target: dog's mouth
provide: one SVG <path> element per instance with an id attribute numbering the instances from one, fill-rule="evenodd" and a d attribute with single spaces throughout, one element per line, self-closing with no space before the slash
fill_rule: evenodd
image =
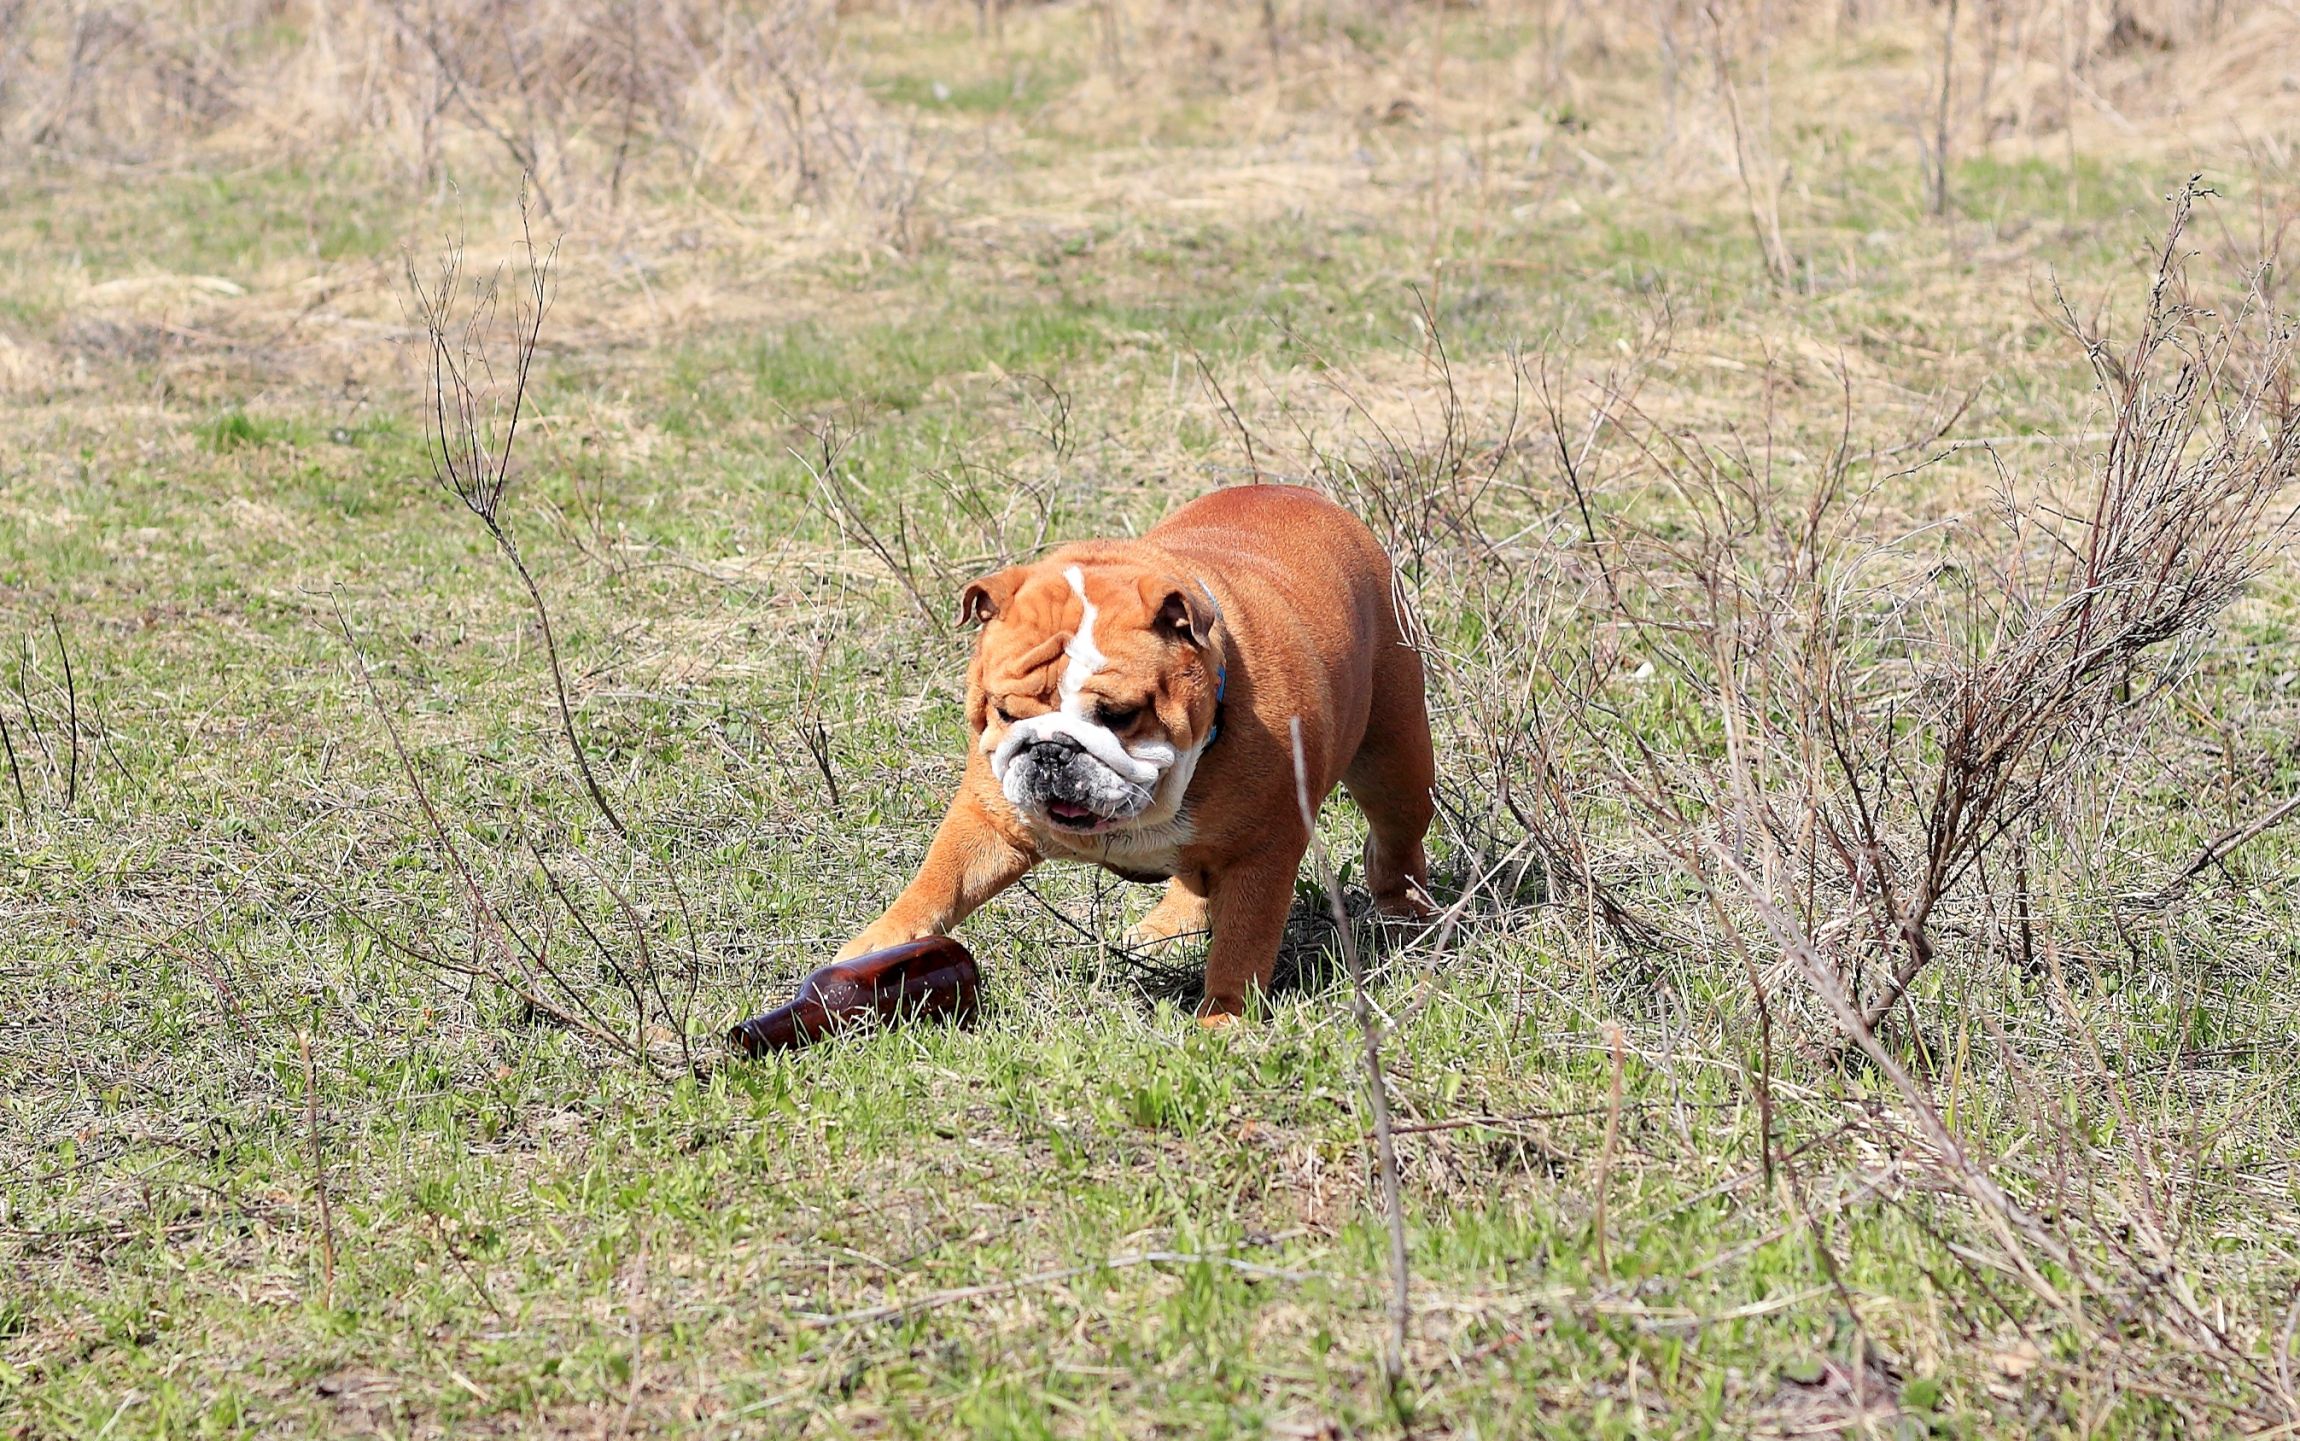
<path id="1" fill-rule="evenodd" d="M 1153 790 L 1120 776 L 1100 760 L 1067 743 L 1039 743 L 1015 757 L 1002 776 L 1002 790 L 1019 812 L 1050 831 L 1073 837 L 1096 836 L 1128 824 L 1152 802 Z"/>
<path id="2" fill-rule="evenodd" d="M 1116 824 L 1115 819 L 1100 814 L 1085 806 L 1063 800 L 1048 800 L 1045 809 L 1049 821 L 1063 830 L 1078 833 L 1090 833 Z"/>

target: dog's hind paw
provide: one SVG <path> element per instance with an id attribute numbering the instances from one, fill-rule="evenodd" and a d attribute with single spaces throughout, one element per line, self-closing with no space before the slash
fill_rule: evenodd
<path id="1" fill-rule="evenodd" d="M 1408 882 L 1405 886 L 1373 897 L 1372 908 L 1376 915 L 1385 919 L 1407 921 L 1425 921 L 1433 919 L 1439 914 L 1439 909 L 1419 884 Z"/>

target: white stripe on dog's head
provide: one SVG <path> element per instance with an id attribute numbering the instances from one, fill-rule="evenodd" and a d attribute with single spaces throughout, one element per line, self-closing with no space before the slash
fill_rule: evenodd
<path id="1" fill-rule="evenodd" d="M 1106 657 L 1096 644 L 1093 632 L 1099 611 L 1087 596 L 1081 566 L 1071 565 L 1065 569 L 1064 576 L 1082 606 L 1082 616 L 1078 628 L 1064 649 L 1069 661 L 1059 682 L 1060 709 L 1074 715 L 1083 715 L 1080 698 L 1083 685 L 1106 664 Z"/>

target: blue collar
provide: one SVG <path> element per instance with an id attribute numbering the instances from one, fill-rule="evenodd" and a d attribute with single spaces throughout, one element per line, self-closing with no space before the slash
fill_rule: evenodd
<path id="1" fill-rule="evenodd" d="M 1210 746 L 1220 733 L 1223 701 L 1226 690 L 1227 668 L 1225 664 L 1218 668 L 1215 719 L 1203 745 Z M 1224 616 L 1219 600 L 1201 578 L 1197 583 L 1213 611 L 1217 627 L 1224 627 Z"/>

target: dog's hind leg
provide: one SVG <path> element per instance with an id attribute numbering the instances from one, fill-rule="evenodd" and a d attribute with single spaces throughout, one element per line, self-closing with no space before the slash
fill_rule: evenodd
<path id="1" fill-rule="evenodd" d="M 1429 897 L 1424 839 L 1434 816 L 1435 763 L 1426 708 L 1423 669 L 1417 652 L 1395 639 L 1377 654 L 1370 718 L 1363 739 L 1342 780 L 1368 823 L 1369 835 L 1365 850 L 1365 878 L 1377 912 L 1391 917 L 1426 918 L 1436 911 Z"/>
<path id="2" fill-rule="evenodd" d="M 1211 934 L 1205 967 L 1205 993 L 1197 1015 L 1202 1025 L 1219 1026 L 1244 1015 L 1251 992 L 1267 992 L 1272 977 L 1307 836 L 1296 825 L 1270 839 L 1268 848 L 1244 862 L 1213 875 L 1208 899 Z"/>

